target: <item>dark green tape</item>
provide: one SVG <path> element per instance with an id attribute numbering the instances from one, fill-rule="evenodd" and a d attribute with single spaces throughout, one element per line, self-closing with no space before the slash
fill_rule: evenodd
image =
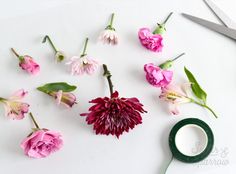
<path id="1" fill-rule="evenodd" d="M 169 136 L 169 146 L 172 153 L 175 158 L 179 160 L 184 162 L 191 163 L 198 162 L 206 158 L 211 152 L 213 148 L 214 142 L 214 136 L 211 129 L 206 123 L 199 119 L 195 118 L 188 118 L 178 122 L 172 129 Z M 184 127 L 182 126 L 190 125 L 188 124 L 193 124 L 198 126 L 202 128 L 205 132 L 207 136 L 208 140 L 206 148 L 199 154 L 195 156 L 187 156 L 180 152 L 176 146 L 176 142 L 175 141 L 176 135 L 180 128 Z"/>

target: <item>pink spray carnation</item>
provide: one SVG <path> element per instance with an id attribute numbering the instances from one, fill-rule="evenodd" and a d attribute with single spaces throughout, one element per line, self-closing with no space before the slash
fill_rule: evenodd
<path id="1" fill-rule="evenodd" d="M 146 80 L 152 85 L 156 87 L 164 87 L 166 86 L 172 81 L 173 73 L 172 71 L 161 69 L 161 68 L 157 66 L 152 63 L 149 63 L 144 65 L 144 70 L 146 73 Z"/>
<path id="2" fill-rule="evenodd" d="M 150 30 L 149 28 L 141 28 L 138 33 L 138 36 L 140 41 L 143 46 L 152 51 L 157 52 L 161 52 L 163 47 L 163 42 L 162 44 L 163 39 L 161 35 L 159 34 L 153 34 Z"/>

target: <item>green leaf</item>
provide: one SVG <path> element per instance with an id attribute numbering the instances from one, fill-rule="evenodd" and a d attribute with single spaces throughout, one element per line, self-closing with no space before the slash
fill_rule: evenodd
<path id="1" fill-rule="evenodd" d="M 191 84 L 191 86 L 192 90 L 196 97 L 203 101 L 205 103 L 206 103 L 207 95 L 205 91 L 201 88 L 194 76 L 185 66 L 184 68 L 185 74 L 187 75 L 188 79 Z"/>
<path id="2" fill-rule="evenodd" d="M 64 82 L 57 82 L 55 83 L 49 83 L 37 88 L 40 91 L 45 93 L 54 92 L 59 92 L 57 91 L 62 90 L 64 92 L 69 92 L 73 91 L 78 87 L 70 85 Z"/>

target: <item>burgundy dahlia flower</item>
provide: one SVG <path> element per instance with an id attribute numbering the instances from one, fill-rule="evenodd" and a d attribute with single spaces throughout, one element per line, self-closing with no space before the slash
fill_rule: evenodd
<path id="1" fill-rule="evenodd" d="M 99 97 L 88 102 L 95 104 L 89 108 L 90 113 L 84 113 L 80 116 L 86 116 L 86 120 L 89 125 L 93 123 L 93 128 L 97 134 L 114 135 L 118 138 L 124 131 L 128 132 L 131 128 L 132 129 L 137 125 L 142 123 L 142 119 L 141 114 L 147 112 L 143 108 L 143 106 L 136 97 L 131 98 L 127 98 L 119 97 L 119 93 L 117 91 L 113 92 L 111 80 L 110 78 L 111 76 L 110 72 L 107 69 L 106 65 L 103 65 L 104 70 L 104 74 L 107 78 L 110 86 L 111 97 L 102 97 L 104 98 Z"/>

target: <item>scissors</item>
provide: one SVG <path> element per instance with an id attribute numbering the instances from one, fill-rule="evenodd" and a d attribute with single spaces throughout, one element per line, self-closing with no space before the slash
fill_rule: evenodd
<path id="1" fill-rule="evenodd" d="M 205 2 L 212 11 L 216 16 L 223 24 L 223 25 L 218 24 L 204 19 L 193 16 L 188 14 L 182 13 L 183 16 L 190 20 L 207 28 L 214 31 L 219 33 L 223 35 L 232 39 L 236 40 L 236 23 L 231 20 L 225 13 L 210 0 L 204 0 Z"/>

